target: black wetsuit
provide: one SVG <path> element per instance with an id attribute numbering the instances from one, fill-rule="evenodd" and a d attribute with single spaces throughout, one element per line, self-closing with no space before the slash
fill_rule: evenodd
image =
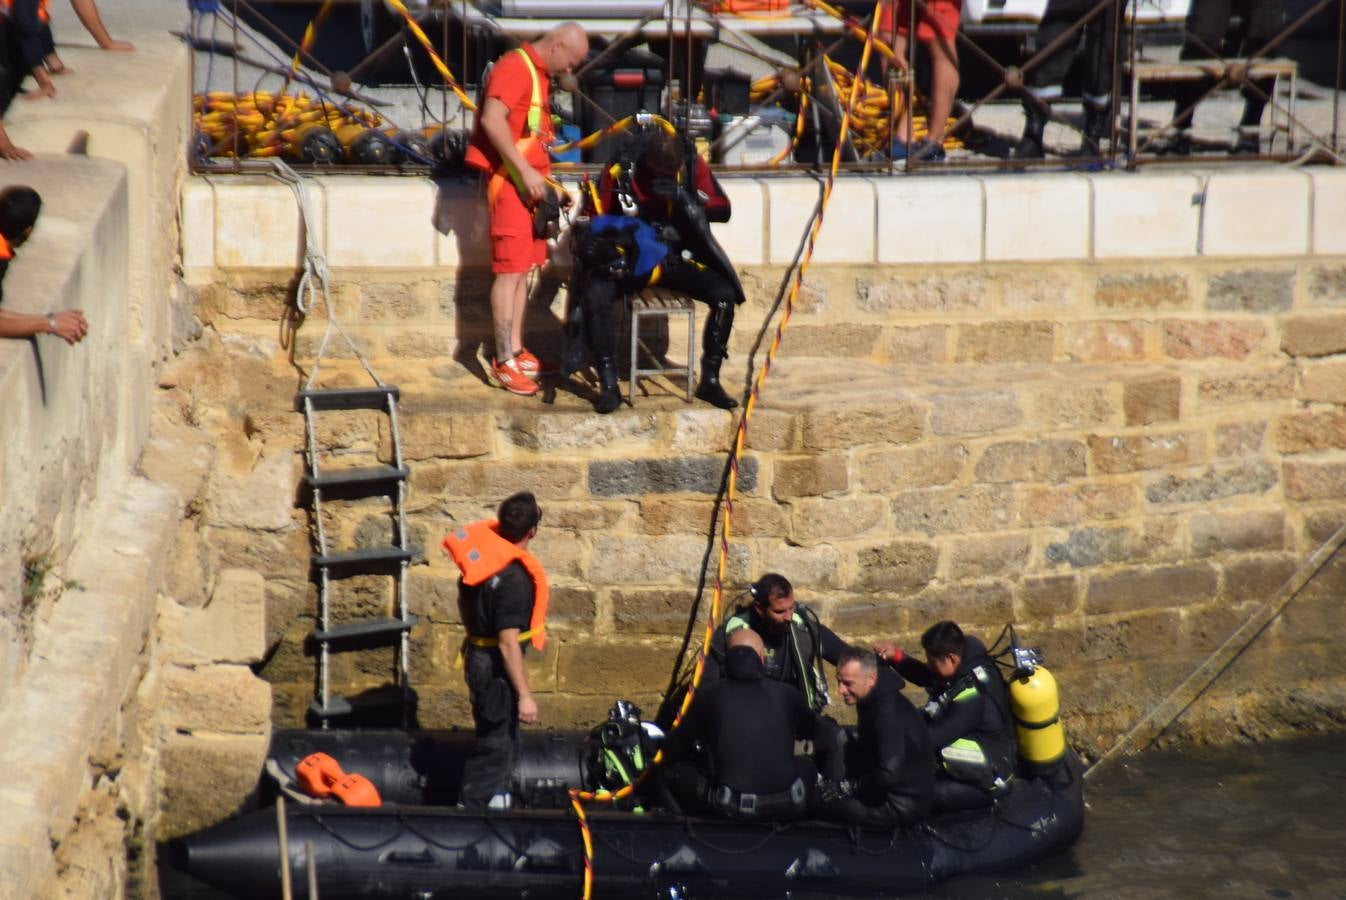
<path id="1" fill-rule="evenodd" d="M 518 695 L 506 672 L 500 650 L 495 647 L 477 647 L 469 644 L 466 652 L 465 671 L 477 741 L 464 767 L 459 800 L 467 807 L 483 807 L 495 794 L 509 790 L 518 752 Z M 475 587 L 459 584 L 459 610 L 468 635 L 493 638 L 503 629 L 528 630 L 534 599 L 534 585 L 522 563 L 512 562 L 495 575 Z"/>
<path id="2" fill-rule="evenodd" d="M 712 638 L 711 651 L 706 658 L 703 681 L 712 681 L 721 677 L 721 665 L 728 632 L 746 624 L 761 637 L 766 650 L 765 677 L 791 685 L 802 692 L 811 707 L 820 712 L 825 705 L 826 685 L 818 670 L 818 659 L 834 664 L 849 646 L 828 628 L 820 623 L 815 614 L 801 604 L 796 604 L 791 629 L 778 629 L 758 615 L 752 605 L 735 610 Z"/>
<path id="3" fill-rule="evenodd" d="M 932 701 L 925 708 L 938 773 L 935 782 L 935 806 L 936 810 L 965 809 L 988 805 L 1012 777 L 1016 762 L 1016 742 L 1005 683 L 981 640 L 967 635 L 958 668 L 952 677 L 943 681 L 923 662 L 905 656 L 895 667 L 908 680 L 927 689 Z"/>
<path id="4" fill-rule="evenodd" d="M 820 747 L 819 765 L 830 778 L 840 776 L 840 760 L 836 755 L 835 725 L 809 709 L 801 692 L 764 676 L 760 658 L 754 648 L 742 645 L 729 650 L 725 665 L 726 679 L 705 683 L 680 727 L 672 733 L 666 752 L 672 763 L 665 776 L 683 808 L 702 806 L 708 796 L 712 812 L 748 818 L 784 818 L 804 812 L 804 791 L 813 786 L 817 771 L 812 760 L 794 754 L 795 739 L 811 740 Z M 694 760 L 694 744 L 698 742 L 706 749 L 705 767 Z M 800 781 L 795 803 L 789 795 L 796 779 Z M 744 794 L 753 798 L 743 803 Z"/>
<path id="5" fill-rule="evenodd" d="M 855 739 L 846 746 L 846 777 L 856 782 L 855 794 L 822 806 L 820 812 L 827 817 L 858 825 L 882 828 L 911 825 L 925 818 L 931 810 L 934 771 L 931 764 L 932 748 L 928 729 L 920 714 L 902 693 L 903 680 L 888 667 L 880 666 L 876 683 L 868 695 L 857 703 L 858 725 Z"/>

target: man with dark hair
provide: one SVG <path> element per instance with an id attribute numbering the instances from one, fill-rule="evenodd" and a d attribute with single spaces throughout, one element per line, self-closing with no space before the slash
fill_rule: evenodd
<path id="1" fill-rule="evenodd" d="M 790 819 L 805 813 L 808 792 L 816 781 L 818 769 L 808 757 L 794 755 L 795 739 L 812 740 L 820 749 L 819 766 L 832 778 L 841 774 L 832 725 L 808 707 L 799 691 L 763 677 L 764 648 L 760 636 L 746 627 L 729 635 L 724 669 L 728 677 L 708 684 L 693 700 L 687 716 L 673 733 L 665 751 L 671 764 L 663 776 L 686 812 L 710 811 L 732 818 L 765 819 Z M 696 745 L 704 746 L 705 760 L 696 759 Z"/>
<path id="2" fill-rule="evenodd" d="M 540 651 L 544 648 L 548 585 L 543 567 L 527 549 L 543 516 L 532 492 L 519 492 L 504 500 L 495 519 L 470 523 L 447 536 L 442 544 L 461 571 L 458 600 L 460 615 L 467 633 L 464 641 L 465 671 L 477 741 L 462 775 L 459 803 L 470 808 L 507 808 L 512 804 L 509 791 L 518 752 L 518 723 L 536 723 L 540 716 L 522 663 L 526 643 Z"/>
<path id="3" fill-rule="evenodd" d="M 933 790 L 936 810 L 968 809 L 988 805 L 1007 789 L 1016 765 L 1016 741 L 1005 682 L 982 642 L 950 621 L 941 621 L 930 627 L 921 637 L 926 664 L 907 656 L 893 642 L 880 642 L 875 648 L 876 653 L 906 679 L 927 689 L 930 699 L 924 711 L 928 721 L 938 769 Z"/>
<path id="4" fill-rule="evenodd" d="M 41 196 L 34 190 L 25 186 L 12 186 L 0 191 L 0 287 L 15 252 L 31 235 L 41 207 Z M 40 315 L 15 313 L 0 309 L 0 338 L 24 338 L 43 333 L 54 334 L 72 345 L 83 339 L 89 328 L 81 309 L 74 309 Z M 0 292 L 0 304 L 4 295 Z"/>
<path id="5" fill-rule="evenodd" d="M 883 828 L 913 825 L 930 813 L 933 775 L 929 732 L 919 713 L 902 693 L 903 681 L 890 667 L 879 667 L 875 653 L 867 649 L 849 648 L 842 654 L 837 667 L 838 688 L 846 704 L 856 707 L 858 723 L 855 739 L 846 745 L 845 779 L 823 782 L 818 788 L 819 811 L 825 816 L 856 825 Z"/>
<path id="6" fill-rule="evenodd" d="M 576 266 L 571 295 L 578 297 L 584 339 L 598 371 L 601 393 L 594 406 L 599 413 L 610 413 L 620 405 L 610 308 L 614 300 L 655 285 L 698 299 L 711 307 L 703 334 L 700 378 L 695 393 L 698 398 L 722 409 L 733 409 L 738 403 L 725 392 L 718 377 L 726 355 L 736 307 L 745 297 L 735 269 L 710 230 L 710 222 L 728 222 L 732 210 L 729 199 L 703 159 L 687 150 L 681 138 L 654 126 L 618 155 L 583 199 L 586 218 L 573 232 L 572 243 Z M 580 368 L 578 359 L 567 358 L 567 374 Z"/>
<path id="7" fill-rule="evenodd" d="M 810 609 L 795 600 L 791 583 L 781 574 L 769 573 L 750 586 L 751 603 L 735 610 L 713 636 L 710 653 L 706 658 L 703 682 L 709 682 L 722 677 L 728 637 L 740 629 L 750 629 L 759 636 L 765 647 L 763 666 L 764 677 L 790 685 L 801 692 L 810 708 L 820 713 L 829 703 L 821 660 L 836 664 L 848 645 L 821 622 Z"/>

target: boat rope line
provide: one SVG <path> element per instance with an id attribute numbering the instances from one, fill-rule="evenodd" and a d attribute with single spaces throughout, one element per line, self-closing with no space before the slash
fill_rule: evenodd
<path id="1" fill-rule="evenodd" d="M 687 822 L 684 827 L 689 839 L 724 856 L 742 856 L 755 853 L 779 835 L 790 830 L 790 825 L 773 824 L 770 830 L 760 839 L 750 846 L 742 849 L 726 849 L 697 834 L 691 823 Z"/>
<path id="2" fill-rule="evenodd" d="M 358 852 L 368 852 L 387 845 L 395 841 L 401 832 L 396 832 L 387 838 L 368 845 L 362 845 L 347 838 L 338 833 L 333 827 L 326 822 L 323 815 L 315 812 L 311 817 L 315 824 L 342 845 Z"/>
<path id="3" fill-rule="evenodd" d="M 900 833 L 896 828 L 891 832 L 887 844 L 877 850 L 865 847 L 861 839 L 861 828 L 853 826 L 846 829 L 851 841 L 853 850 L 866 855 L 875 856 L 881 856 L 885 855 L 895 848 Z"/>
<path id="4" fill-rule="evenodd" d="M 1261 606 L 1192 673 L 1098 759 L 1083 775 L 1087 779 L 1134 744 L 1146 748 L 1207 689 L 1218 679 L 1339 551 L 1346 542 L 1346 525 L 1343 525 L 1323 543 L 1297 568 L 1271 599 Z"/>
<path id="5" fill-rule="evenodd" d="M 847 101 L 818 206 L 809 226 L 803 253 L 784 303 L 784 309 L 775 330 L 762 367 L 758 372 L 739 418 L 730 458 L 714 590 L 702 642 L 690 683 L 670 728 L 670 734 L 678 728 L 691 704 L 704 672 L 705 662 L 720 616 L 739 469 L 750 422 L 765 383 L 780 348 L 807 271 L 833 190 L 852 115 L 861 91 L 852 91 Z M 576 811 L 585 849 L 585 870 L 583 900 L 589 900 L 592 894 L 593 846 L 588 822 L 582 806 L 587 802 L 615 802 L 633 793 L 663 761 L 662 747 L 638 778 L 614 792 L 599 793 L 572 789 L 570 795 L 572 808 Z M 875 39 L 875 31 L 881 0 L 877 0 L 857 69 L 857 81 L 867 69 Z"/>

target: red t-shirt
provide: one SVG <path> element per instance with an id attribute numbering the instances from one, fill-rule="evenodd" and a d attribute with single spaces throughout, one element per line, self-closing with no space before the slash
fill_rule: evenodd
<path id="1" fill-rule="evenodd" d="M 525 135 L 534 82 L 526 64 L 520 53 L 511 50 L 500 57 L 494 65 L 488 78 L 482 104 L 492 96 L 508 106 L 507 118 L 512 138 L 516 143 Z M 482 171 L 493 172 L 500 166 L 501 158 L 480 127 L 480 108 L 476 115 L 465 158 L 467 164 Z M 553 140 L 549 99 L 549 78 L 540 56 L 532 44 L 525 43 L 520 46 L 529 56 L 536 68 L 541 109 L 540 137 L 545 145 Z M 528 154 L 528 161 L 544 175 L 549 174 L 549 158 L 543 154 Z"/>

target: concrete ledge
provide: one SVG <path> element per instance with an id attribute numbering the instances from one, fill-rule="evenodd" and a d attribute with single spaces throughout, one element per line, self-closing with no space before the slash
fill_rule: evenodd
<path id="1" fill-rule="evenodd" d="M 86 585 L 83 590 L 67 589 L 54 606 L 49 620 L 37 632 L 30 666 L 0 714 L 0 732 L 6 736 L 0 751 L 0 770 L 23 774 L 0 791 L 7 814 L 0 820 L 0 879 L 10 897 L 36 897 L 52 863 L 53 847 L 72 826 L 80 795 L 91 780 L 88 760 L 92 749 L 115 729 L 120 704 L 107 698 L 126 698 L 139 676 L 140 656 L 153 624 L 157 587 L 176 528 L 179 504 L 171 491 L 143 479 L 128 479 L 119 490 L 106 496 L 93 511 L 100 528 L 80 545 L 66 570 L 68 580 Z"/>
<path id="2" fill-rule="evenodd" d="M 1346 253 L 1346 170 L 1249 168 L 1214 172 L 1076 173 L 867 177 L 839 177 L 813 256 L 818 265 L 923 265 L 957 263 L 1219 257 L 1289 257 Z M 485 205 L 473 184 L 415 178 L 320 176 L 309 179 L 316 226 L 326 235 L 329 263 L 335 268 L 488 268 L 490 255 Z M 287 188 L 256 176 L 216 176 L 189 178 L 182 191 L 182 253 L 189 280 L 200 285 L 215 279 L 215 269 L 291 269 L 298 264 L 299 235 L 296 205 Z M 819 195 L 820 182 L 811 177 L 727 176 L 722 181 L 735 209 L 732 221 L 713 228 L 733 260 L 742 267 L 790 263 Z"/>

